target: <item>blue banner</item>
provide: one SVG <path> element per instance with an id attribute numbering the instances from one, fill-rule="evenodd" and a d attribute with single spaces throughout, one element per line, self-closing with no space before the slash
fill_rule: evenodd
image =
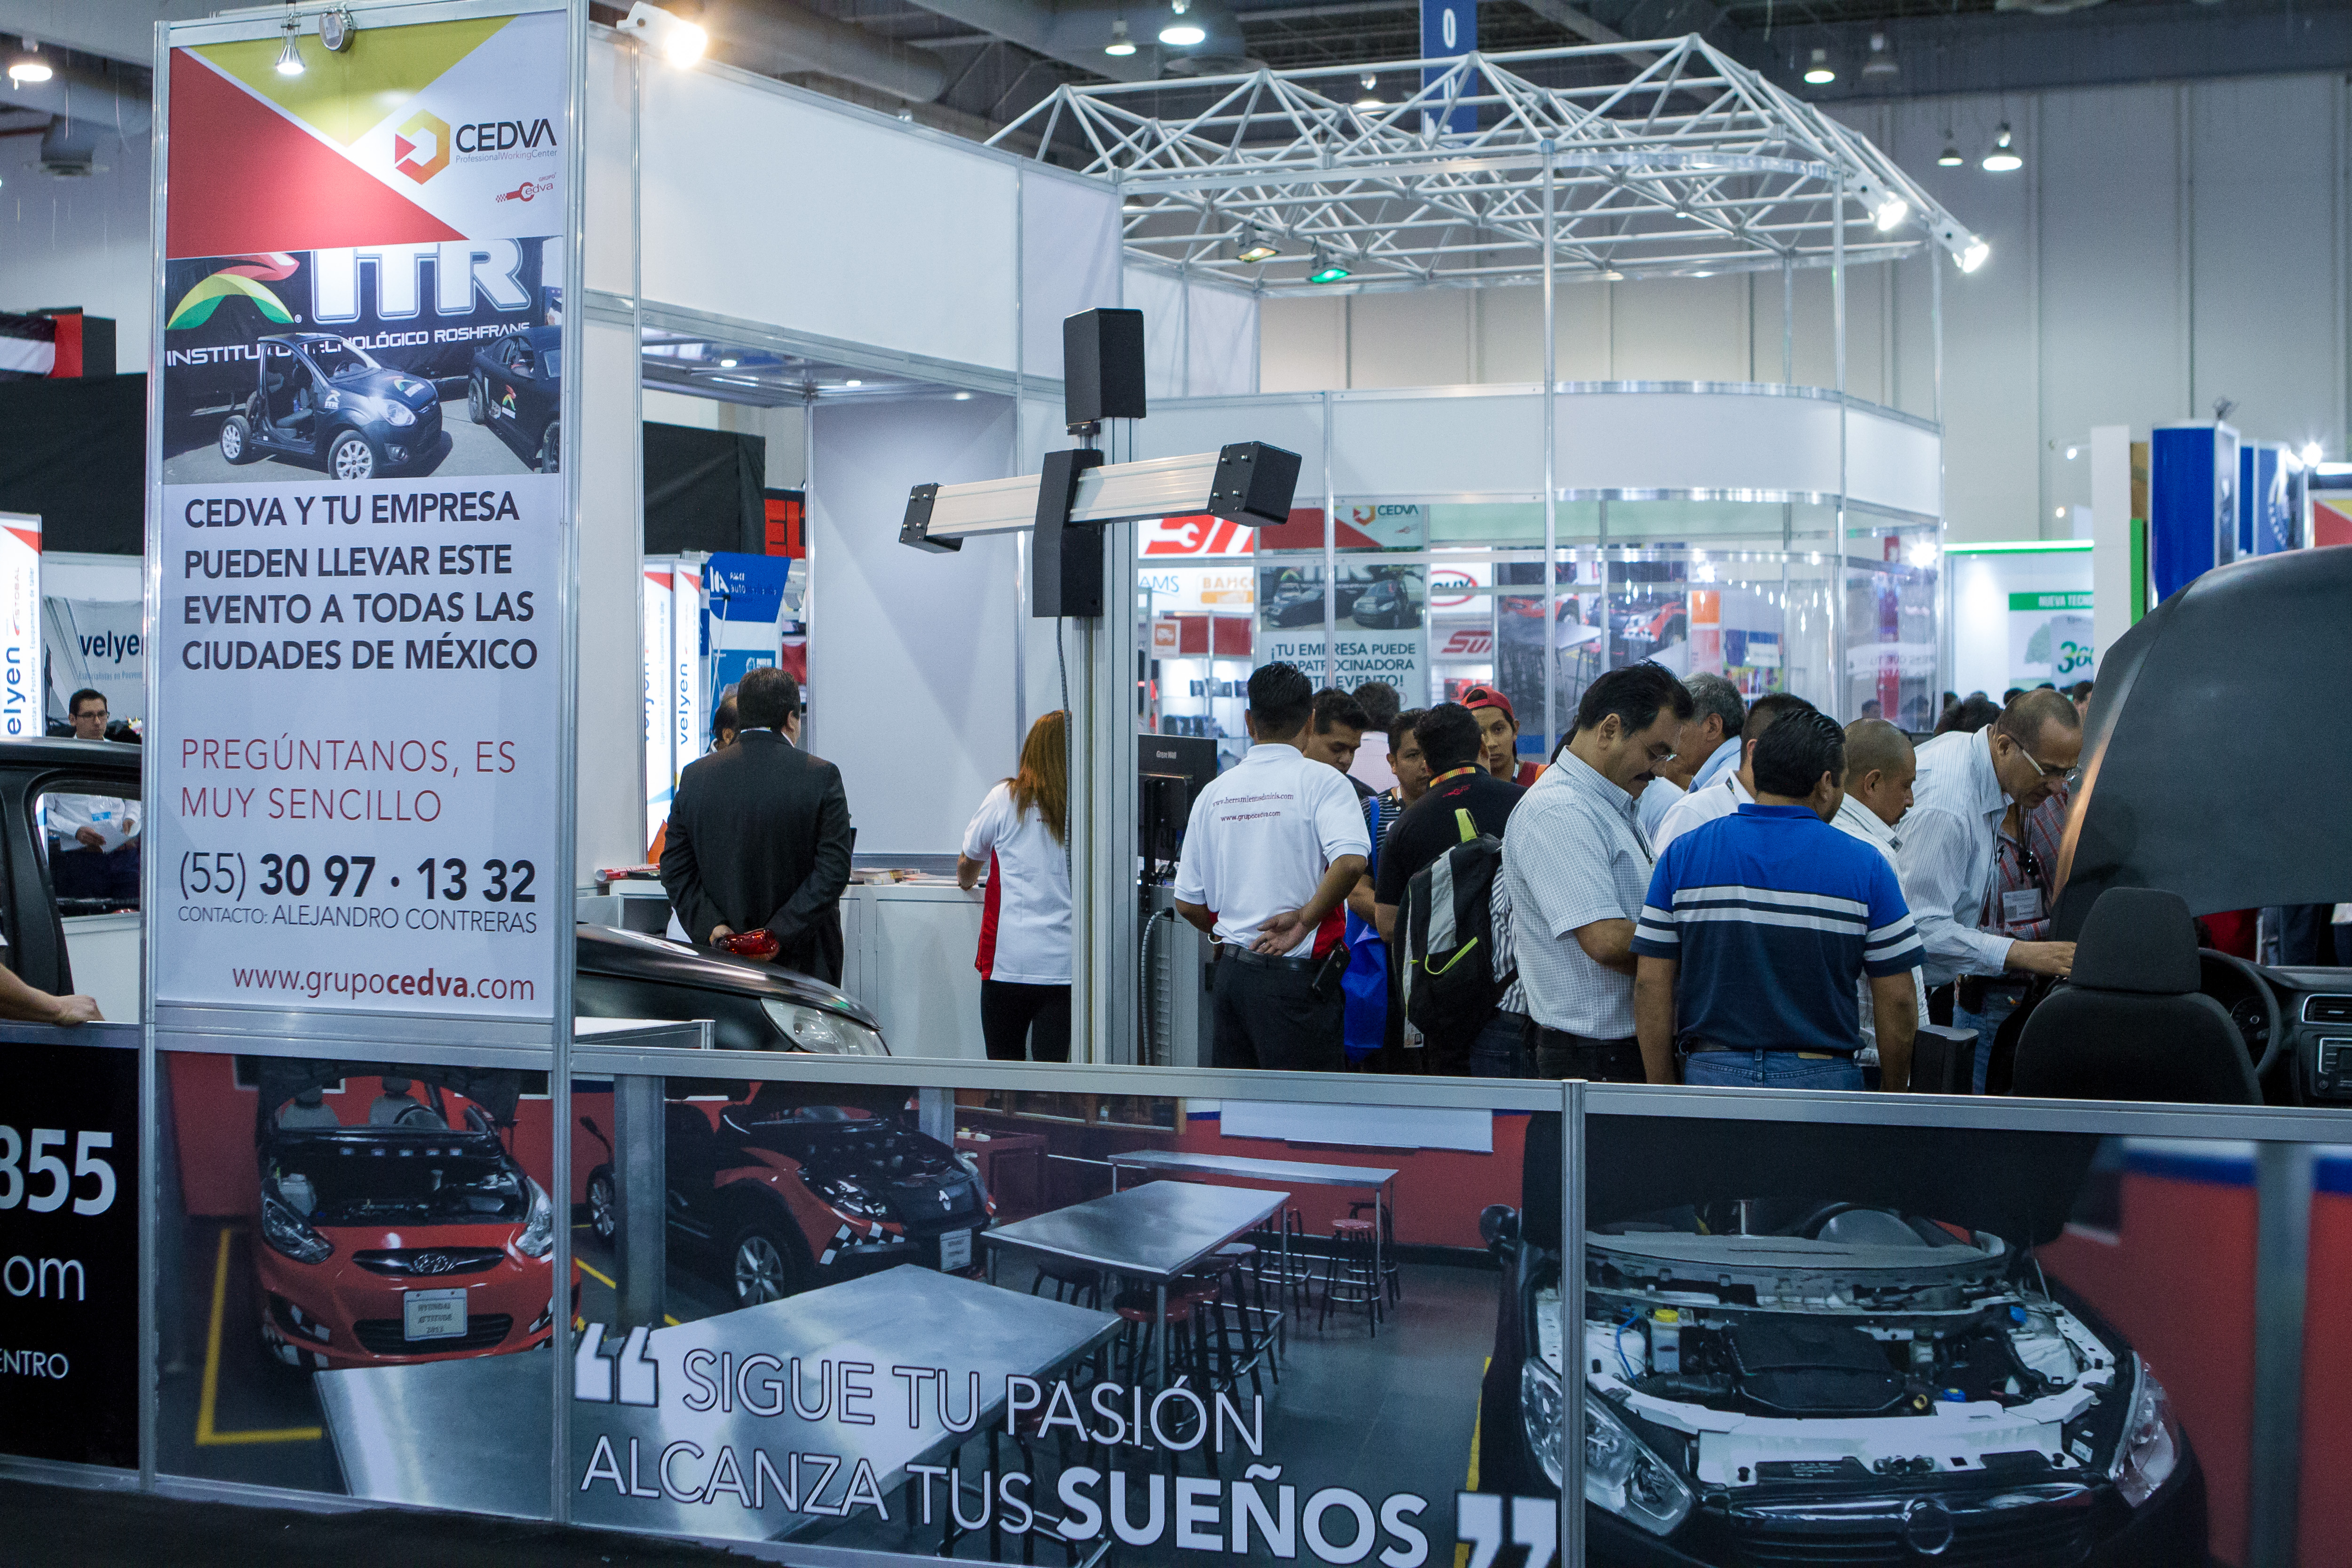
<path id="1" fill-rule="evenodd" d="M 1421 0 L 1421 50 L 1423 59 L 1435 59 L 1464 55 L 1477 48 L 1477 0 Z M 1443 115 L 1443 129 L 1449 132 L 1469 133 L 1476 129 L 1476 110 L 1467 105 L 1455 107 Z M 1428 89 L 1443 73 L 1443 68 L 1424 67 L 1422 86 Z"/>

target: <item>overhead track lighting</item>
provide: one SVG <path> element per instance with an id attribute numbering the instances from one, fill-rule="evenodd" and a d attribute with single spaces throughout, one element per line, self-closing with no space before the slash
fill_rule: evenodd
<path id="1" fill-rule="evenodd" d="M 1874 226 L 1881 232 L 1890 231 L 1900 226 L 1909 215 L 1910 210 L 1907 201 L 1898 196 L 1889 195 L 1874 209 Z"/>
<path id="2" fill-rule="evenodd" d="M 1158 37 L 1161 44 L 1181 47 L 1199 45 L 1205 40 L 1206 31 L 1196 23 L 1187 18 L 1191 0 L 1172 0 L 1171 20 L 1159 31 Z"/>
<path id="3" fill-rule="evenodd" d="M 22 51 L 11 58 L 7 68 L 7 74 L 11 81 L 17 84 L 38 84 L 51 79 L 53 73 L 52 67 L 40 56 L 37 44 L 31 37 L 21 38 Z"/>
<path id="4" fill-rule="evenodd" d="M 1279 253 L 1277 247 L 1253 229 L 1244 229 L 1236 258 L 1243 263 L 1249 264 L 1262 262 L 1272 258 Z"/>
<path id="5" fill-rule="evenodd" d="M 290 78 L 303 74 L 306 68 L 298 42 L 299 21 L 290 2 L 283 25 L 284 38 L 281 50 L 275 63 L 277 74 Z"/>
<path id="6" fill-rule="evenodd" d="M 1971 241 L 1958 258 L 1957 264 L 1963 273 L 1971 273 L 1979 268 L 1990 255 L 1990 247 L 1988 243 L 1979 238 Z"/>
<path id="7" fill-rule="evenodd" d="M 2004 122 L 2000 126 L 1992 150 L 1983 158 L 1980 167 L 1988 172 L 2000 173 L 2014 172 L 2021 167 L 2022 159 L 2015 150 L 2012 133 L 2008 123 Z"/>
<path id="8" fill-rule="evenodd" d="M 1106 46 L 1104 51 L 1106 55 L 1122 58 L 1135 54 L 1137 47 L 1129 35 L 1126 22 L 1122 16 L 1115 19 L 1110 40 Z"/>
<path id="9" fill-rule="evenodd" d="M 689 67 L 702 57 L 709 44 L 706 30 L 644 0 L 636 0 L 616 29 L 635 38 L 640 44 L 656 49 L 673 67 Z"/>
<path id="10" fill-rule="evenodd" d="M 2307 467 L 2316 468 L 2321 462 L 2324 457 L 2324 448 L 2319 442 L 2312 441 L 2303 447 L 2299 455 L 2304 464 Z"/>
<path id="11" fill-rule="evenodd" d="M 1803 79 L 1807 84 L 1818 86 L 1830 84 L 1836 79 L 1836 72 L 1829 62 L 1826 48 L 1815 47 L 1811 53 L 1811 63 L 1803 74 Z"/>

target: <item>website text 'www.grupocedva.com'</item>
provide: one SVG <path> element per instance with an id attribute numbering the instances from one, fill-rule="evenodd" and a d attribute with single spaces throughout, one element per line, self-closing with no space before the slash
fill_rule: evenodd
<path id="1" fill-rule="evenodd" d="M 529 1001 L 536 999 L 536 981 L 529 978 L 444 976 L 433 969 L 413 973 L 327 970 L 275 969 L 231 967 L 232 984 L 237 989 L 299 994 L 309 999 L 388 996 L 458 1000 Z"/>

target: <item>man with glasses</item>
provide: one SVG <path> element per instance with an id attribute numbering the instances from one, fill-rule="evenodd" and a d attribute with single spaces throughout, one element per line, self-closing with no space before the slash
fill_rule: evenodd
<path id="1" fill-rule="evenodd" d="M 1636 798 L 1670 758 L 1693 706 L 1691 695 L 1668 669 L 1648 662 L 1605 673 L 1584 690 L 1570 738 L 1516 806 L 1503 847 L 1502 875 L 1509 902 L 1517 979 L 1503 999 L 1502 1011 L 1529 1016 L 1536 1025 L 1536 1067 L 1538 1077 L 1639 1083 L 1645 1079 L 1633 1016 L 1633 936 L 1654 870 L 1654 857 L 1636 820 Z"/>
<path id="2" fill-rule="evenodd" d="M 1947 732 L 1918 747 L 1914 805 L 1905 818 L 1898 859 L 1905 891 L 1926 947 L 1931 1012 L 1979 1035 L 1973 1089 L 1982 1093 L 1994 1035 L 2016 1000 L 1986 989 L 2032 973 L 2063 976 L 2071 972 L 2074 944 L 2014 937 L 2004 928 L 2044 917 L 2050 889 L 2033 875 L 2042 858 L 2030 847 L 2031 834 L 2002 835 L 2005 819 L 2025 825 L 2059 787 L 2071 784 L 2083 746 L 2082 724 L 2073 703 L 2059 691 L 2038 689 L 2019 693 L 1993 723 L 1975 733 Z M 2019 886 L 2003 882 L 2004 856 L 2012 861 Z"/>

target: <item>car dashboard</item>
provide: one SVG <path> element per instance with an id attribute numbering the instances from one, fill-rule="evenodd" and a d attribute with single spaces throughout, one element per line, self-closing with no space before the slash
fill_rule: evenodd
<path id="1" fill-rule="evenodd" d="M 2281 1026 L 2287 1031 L 2296 1099 L 2308 1103 L 2352 1102 L 2352 968 L 2269 968 L 2263 972 L 2278 994 Z"/>

